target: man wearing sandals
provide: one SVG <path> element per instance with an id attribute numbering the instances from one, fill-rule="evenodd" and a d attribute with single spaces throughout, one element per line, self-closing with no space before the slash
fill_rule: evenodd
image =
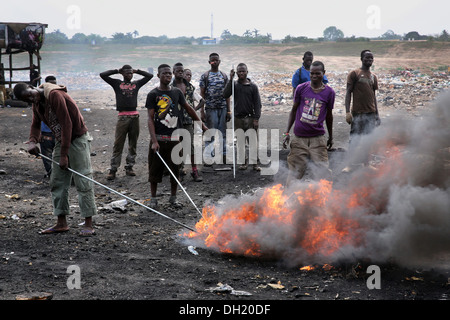
<path id="1" fill-rule="evenodd" d="M 72 172 L 68 168 L 92 179 L 92 170 L 90 158 L 90 143 L 92 139 L 85 124 L 84 120 L 75 102 L 67 93 L 66 87 L 49 83 L 45 83 L 37 88 L 24 83 L 19 83 L 14 88 L 14 94 L 18 99 L 32 104 L 33 117 L 30 132 L 28 152 L 37 156 L 40 152 L 37 144 L 40 140 L 41 120 L 50 128 L 56 140 L 52 158 L 59 166 L 54 163 L 52 167 L 52 174 L 50 180 L 51 191 L 54 214 L 58 217 L 56 225 L 40 232 L 42 234 L 48 234 L 64 232 L 69 230 L 66 217 L 69 213 L 69 190 L 72 178 Z M 89 236 L 94 234 L 92 218 L 97 212 L 94 195 L 93 182 L 74 174 L 73 179 L 77 190 L 80 214 L 85 220 L 80 235 Z"/>

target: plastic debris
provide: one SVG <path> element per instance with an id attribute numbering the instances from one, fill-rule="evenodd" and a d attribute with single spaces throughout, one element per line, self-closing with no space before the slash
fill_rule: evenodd
<path id="1" fill-rule="evenodd" d="M 23 294 L 16 296 L 16 300 L 50 300 L 53 298 L 53 294 L 52 293 L 44 292 L 39 292 L 35 293 L 29 293 Z"/>
<path id="2" fill-rule="evenodd" d="M 267 285 L 274 289 L 281 290 L 285 288 L 282 284 L 281 286 L 281 282 L 279 280 L 276 284 L 272 283 L 270 283 Z"/>
<path id="3" fill-rule="evenodd" d="M 123 200 L 118 200 L 105 205 L 104 206 L 99 208 L 101 210 L 118 210 L 124 212 L 126 211 L 127 200 L 125 199 L 121 199 Z"/>
<path id="4" fill-rule="evenodd" d="M 234 290 L 230 285 L 226 284 L 219 283 L 218 282 L 217 287 L 206 289 L 206 291 L 209 291 L 215 293 L 226 293 L 238 296 L 251 296 L 252 294 L 246 291 Z"/>
<path id="5" fill-rule="evenodd" d="M 17 194 L 10 195 L 6 194 L 5 193 L 5 197 L 9 199 L 16 200 L 20 199 L 20 196 Z"/>
<path id="6" fill-rule="evenodd" d="M 192 246 L 188 246 L 188 249 L 192 254 L 197 255 L 198 255 L 198 252 L 195 250 L 196 248 Z"/>

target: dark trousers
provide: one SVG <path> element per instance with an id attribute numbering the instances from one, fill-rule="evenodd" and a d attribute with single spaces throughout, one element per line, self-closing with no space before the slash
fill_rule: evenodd
<path id="1" fill-rule="evenodd" d="M 349 151 L 352 156 L 354 163 L 360 163 L 369 164 L 369 159 L 368 148 L 369 146 L 360 144 L 361 138 L 369 134 L 377 127 L 378 123 L 378 117 L 376 113 L 352 113 L 353 119 L 351 124 L 349 144 Z"/>
<path id="2" fill-rule="evenodd" d="M 41 153 L 45 156 L 51 159 L 52 157 L 53 150 L 55 147 L 55 139 L 52 133 L 42 132 L 41 133 L 41 142 L 40 140 Z M 44 166 L 45 169 L 48 175 L 50 175 L 52 170 L 52 163 L 51 161 L 44 158 L 42 158 Z"/>
<path id="3" fill-rule="evenodd" d="M 113 154 L 111 160 L 111 165 L 110 169 L 113 171 L 117 171 L 121 164 L 123 148 L 124 148 L 125 141 L 128 135 L 128 152 L 126 158 L 126 164 L 125 168 L 132 168 L 135 163 L 137 153 L 136 151 L 140 128 L 139 125 L 139 116 L 119 116 L 116 125 L 115 136 L 115 140 L 113 150 Z"/>

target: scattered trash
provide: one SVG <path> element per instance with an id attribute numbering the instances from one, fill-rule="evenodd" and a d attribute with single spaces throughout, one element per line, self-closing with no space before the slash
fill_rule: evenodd
<path id="1" fill-rule="evenodd" d="M 251 296 L 252 294 L 248 292 L 244 291 L 235 290 L 230 286 L 227 284 L 218 283 L 217 286 L 218 287 L 206 289 L 206 291 L 209 291 L 215 293 L 227 293 L 238 296 Z"/>
<path id="2" fill-rule="evenodd" d="M 126 211 L 127 200 L 125 199 L 121 199 L 123 200 L 118 200 L 105 205 L 104 206 L 99 208 L 101 210 L 118 210 L 124 212 Z"/>
<path id="3" fill-rule="evenodd" d="M 424 278 L 420 277 L 417 277 L 414 276 L 410 277 L 406 277 L 405 280 L 410 281 L 424 281 Z"/>
<path id="4" fill-rule="evenodd" d="M 418 70 L 404 69 L 400 69 L 396 71 L 374 72 L 378 77 L 379 89 L 377 92 L 377 99 L 379 102 L 379 107 L 384 107 L 398 109 L 404 109 L 409 113 L 413 115 L 418 115 L 418 110 L 434 100 L 439 93 L 450 87 L 450 78 L 448 72 L 436 72 L 429 74 L 422 73 Z M 260 89 L 262 103 L 265 107 L 265 112 L 277 114 L 290 112 L 293 101 L 291 81 L 292 73 L 260 72 L 258 73 L 252 73 L 252 81 L 256 83 Z M 346 89 L 346 79 L 349 72 L 327 72 L 329 84 L 336 92 L 336 98 L 335 113 L 342 114 L 346 111 L 341 101 L 345 101 Z"/>
<path id="5" fill-rule="evenodd" d="M 281 285 L 281 282 L 279 281 L 276 283 L 261 284 L 256 287 L 259 289 L 267 289 L 265 288 L 270 287 L 274 289 L 279 290 L 285 289 L 285 286 Z"/>
<path id="6" fill-rule="evenodd" d="M 223 167 L 219 168 L 215 168 L 214 171 L 230 171 L 233 169 L 230 167 Z"/>
<path id="7" fill-rule="evenodd" d="M 14 252 L 9 252 L 11 253 L 4 253 L 2 257 L 3 260 L 6 261 L 10 260 L 10 256 L 14 254 Z"/>
<path id="8" fill-rule="evenodd" d="M 276 282 L 278 283 L 268 283 L 267 285 L 273 289 L 279 290 L 283 290 L 284 288 L 284 287 L 281 283 L 281 281 Z"/>
<path id="9" fill-rule="evenodd" d="M 197 255 L 198 255 L 198 252 L 195 250 L 196 248 L 192 246 L 188 246 L 188 249 L 192 254 Z"/>
<path id="10" fill-rule="evenodd" d="M 281 282 L 279 280 L 276 284 L 270 283 L 267 285 L 274 289 L 281 290 L 285 288 L 282 284 L 281 286 Z"/>
<path id="11" fill-rule="evenodd" d="M 120 199 L 122 200 L 118 200 L 111 203 L 109 204 L 114 208 L 122 208 L 127 204 L 127 200 L 125 199 Z"/>
<path id="12" fill-rule="evenodd" d="M 16 300 L 50 300 L 53 298 L 53 294 L 52 293 L 44 292 L 39 292 L 35 293 L 29 293 L 23 294 L 16 296 Z"/>
<path id="13" fill-rule="evenodd" d="M 20 199 L 20 196 L 17 194 L 10 195 L 6 194 L 5 193 L 5 197 L 12 200 L 16 200 Z"/>
<path id="14" fill-rule="evenodd" d="M 415 115 L 416 109 L 424 106 L 435 99 L 440 92 L 449 88 L 450 84 L 450 79 L 448 75 L 444 73 L 423 74 L 419 71 L 415 70 L 406 69 L 404 70 L 399 70 L 395 72 L 386 74 L 378 74 L 379 86 L 377 97 L 378 101 L 380 101 L 382 106 L 398 109 L 406 109 L 406 111 Z"/>
<path id="15" fill-rule="evenodd" d="M 38 182 L 31 180 L 25 180 L 25 182 L 30 182 L 38 185 L 42 184 L 42 182 Z"/>

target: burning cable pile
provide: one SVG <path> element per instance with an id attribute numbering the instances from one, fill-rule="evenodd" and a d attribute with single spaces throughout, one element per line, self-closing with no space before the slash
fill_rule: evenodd
<path id="1" fill-rule="evenodd" d="M 203 212 L 204 217 L 196 226 L 206 246 L 212 248 L 216 248 L 223 252 L 254 256 L 277 256 L 285 254 L 286 249 L 298 251 L 302 249 L 309 255 L 330 255 L 345 243 L 352 243 L 353 239 L 352 229 L 358 229 L 358 223 L 350 217 L 345 219 L 337 214 L 329 207 L 335 194 L 332 190 L 332 182 L 321 180 L 289 195 L 280 184 L 264 190 L 260 198 L 256 196 L 252 199 L 241 199 L 242 204 L 231 207 L 206 207 Z M 190 236 L 196 236 L 193 232 Z"/>
<path id="2" fill-rule="evenodd" d="M 292 265 L 321 263 L 365 259 L 380 263 L 391 260 L 403 265 L 420 263 L 423 259 L 450 252 L 450 94 L 441 97 L 430 112 L 430 116 L 416 121 L 395 119 L 361 139 L 359 153 L 376 155 L 384 160 L 374 163 L 374 167 L 362 167 L 352 172 L 344 182 L 338 180 L 334 182 L 323 180 L 309 183 L 301 182 L 289 187 L 278 184 L 267 188 L 252 196 L 225 199 L 220 206 L 210 205 L 203 208 L 203 217 L 196 225 L 196 231 L 184 235 L 189 241 L 197 246 L 239 255 L 276 258 Z"/>

